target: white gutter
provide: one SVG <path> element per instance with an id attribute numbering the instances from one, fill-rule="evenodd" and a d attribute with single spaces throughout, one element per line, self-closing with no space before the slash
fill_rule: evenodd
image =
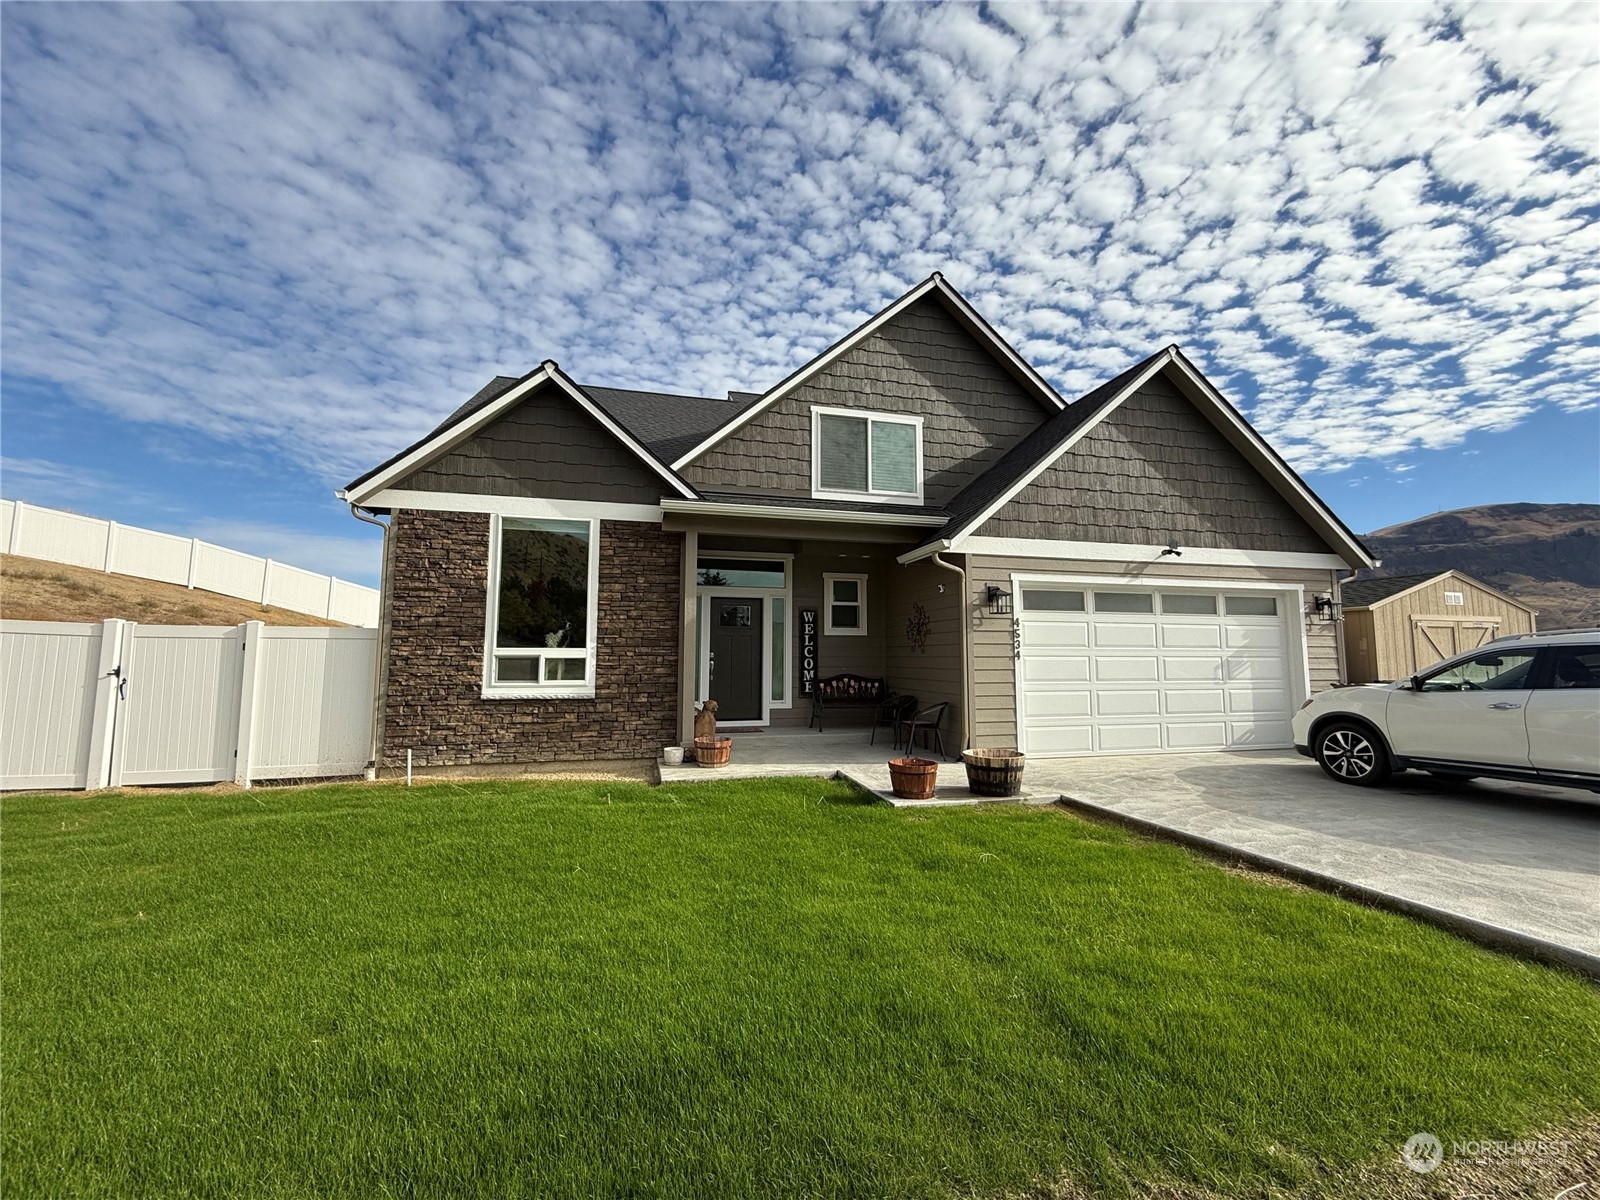
<path id="1" fill-rule="evenodd" d="M 661 505 L 664 512 L 708 516 L 753 517 L 782 520 L 833 521 L 847 523 L 931 527 L 940 527 L 948 522 L 945 517 L 905 513 L 800 508 L 781 506 L 735 504 L 662 498 Z"/>
<path id="2" fill-rule="evenodd" d="M 938 541 L 924 545 L 897 557 L 897 561 L 903 565 L 909 565 L 929 556 L 950 551 L 954 545 L 950 539 L 939 539 Z M 960 570 L 947 564 L 940 563 L 949 569 Z"/>
<path id="3" fill-rule="evenodd" d="M 961 629 L 962 663 L 962 734 L 961 749 L 971 749 L 972 709 L 972 673 L 970 651 L 970 622 L 966 610 L 969 600 L 966 573 L 964 569 L 942 560 L 936 550 L 930 557 L 931 563 L 940 568 L 956 573 L 960 581 L 958 599 L 958 617 Z"/>

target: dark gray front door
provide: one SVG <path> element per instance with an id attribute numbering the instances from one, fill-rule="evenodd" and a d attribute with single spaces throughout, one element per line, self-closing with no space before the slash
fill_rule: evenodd
<path id="1" fill-rule="evenodd" d="M 762 694 L 763 602 L 761 598 L 719 598 L 713 599 L 710 617 L 710 671 L 709 696 L 718 702 L 718 721 L 760 720 L 763 716 Z"/>

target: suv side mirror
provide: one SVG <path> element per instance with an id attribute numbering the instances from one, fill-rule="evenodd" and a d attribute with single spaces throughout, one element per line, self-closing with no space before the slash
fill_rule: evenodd
<path id="1" fill-rule="evenodd" d="M 1409 681 L 1410 690 L 1420 693 L 1424 690 L 1424 681 L 1420 675 L 1413 675 Z"/>

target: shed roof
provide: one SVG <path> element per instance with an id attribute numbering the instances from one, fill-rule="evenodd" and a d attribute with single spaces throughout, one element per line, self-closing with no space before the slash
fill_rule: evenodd
<path id="1" fill-rule="evenodd" d="M 1449 573 L 1447 571 L 1363 579 L 1353 579 L 1342 582 L 1340 593 L 1344 607 L 1366 607 Z"/>
<path id="2" fill-rule="evenodd" d="M 1340 590 L 1342 606 L 1346 608 L 1363 608 L 1384 602 L 1427 584 L 1451 576 L 1461 583 L 1531 613 L 1538 612 L 1536 608 L 1484 582 L 1455 569 L 1448 569 L 1443 571 L 1363 579 L 1355 577 L 1341 581 Z"/>

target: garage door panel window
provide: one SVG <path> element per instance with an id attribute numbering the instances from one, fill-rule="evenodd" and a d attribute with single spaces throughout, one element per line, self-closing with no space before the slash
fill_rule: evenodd
<path id="1" fill-rule="evenodd" d="M 1154 596 L 1149 593 L 1117 592 L 1107 592 L 1095 591 L 1094 596 L 1095 611 L 1102 613 L 1146 614 L 1154 612 Z"/>
<path id="2" fill-rule="evenodd" d="M 1025 589 L 1022 593 L 1024 611 L 1047 612 L 1085 612 L 1085 593 L 1081 591 L 1072 591 L 1049 589 Z"/>
<path id="3" fill-rule="evenodd" d="M 1162 593 L 1161 598 L 1161 606 L 1163 614 L 1176 615 L 1217 615 L 1217 599 L 1215 595 L 1203 593 Z"/>
<path id="4" fill-rule="evenodd" d="M 1243 595 L 1230 595 L 1225 597 L 1225 613 L 1230 616 L 1243 616 L 1272 617 L 1278 615 L 1278 603 L 1276 598 L 1271 596 Z"/>

